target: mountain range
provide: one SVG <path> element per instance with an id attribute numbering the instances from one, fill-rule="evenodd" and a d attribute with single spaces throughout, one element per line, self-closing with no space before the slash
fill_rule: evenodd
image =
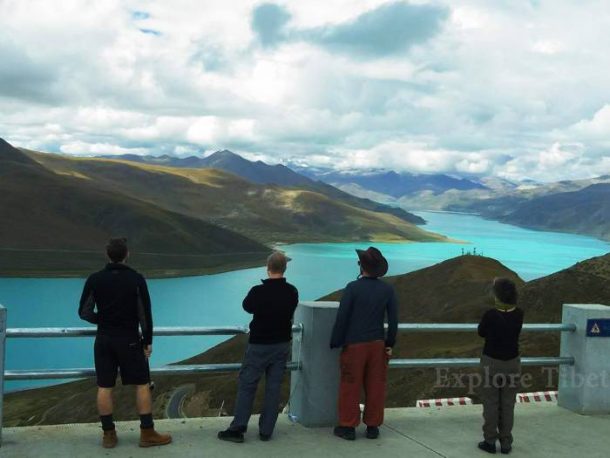
<path id="1" fill-rule="evenodd" d="M 203 273 L 259 264 L 270 250 L 269 246 L 277 243 L 382 240 L 443 241 L 447 238 L 423 230 L 409 221 L 411 215 L 404 211 L 354 197 L 337 190 L 317 191 L 311 188 L 285 187 L 252 183 L 236 175 L 212 168 L 180 168 L 127 161 L 96 158 L 77 158 L 17 149 L 0 139 L 0 210 L 8 223 L 0 227 L 1 250 L 12 253 L 0 260 L 0 275 L 79 275 L 103 263 L 102 248 L 111 234 L 127 236 L 131 244 L 134 265 L 150 275 L 164 276 Z"/>
<path id="2" fill-rule="evenodd" d="M 217 151 L 206 157 L 191 156 L 184 158 L 166 155 L 158 156 L 142 156 L 133 154 L 109 156 L 101 156 L 102 158 L 181 168 L 211 168 L 221 170 L 238 176 L 252 183 L 264 185 L 275 185 L 285 187 L 294 187 L 308 190 L 323 194 L 333 199 L 338 199 L 365 209 L 380 212 L 389 213 L 408 222 L 421 225 L 425 224 L 425 220 L 397 206 L 389 206 L 377 200 L 343 191 L 323 181 L 313 179 L 280 164 L 270 165 L 260 161 L 250 161 L 228 150 Z"/>
<path id="3" fill-rule="evenodd" d="M 425 174 L 399 173 L 392 171 L 357 173 L 353 172 L 318 171 L 314 173 L 308 172 L 318 179 L 335 186 L 357 186 L 365 190 L 398 199 L 405 196 L 421 192 L 430 192 L 434 194 L 439 194 L 448 190 L 457 190 L 462 191 L 476 189 L 488 189 L 482 183 L 460 177 L 455 177 L 444 174 Z"/>
<path id="4" fill-rule="evenodd" d="M 434 210 L 475 213 L 488 218 L 528 228 L 584 234 L 610 240 L 610 174 L 589 179 L 569 180 L 547 183 L 528 181 L 516 183 L 497 177 L 462 178 L 445 175 L 416 175 L 392 172 L 363 174 L 316 171 L 310 174 L 335 185 L 344 191 L 380 202 L 387 203 L 411 210 Z"/>
<path id="5" fill-rule="evenodd" d="M 469 255 L 451 259 L 430 267 L 387 279 L 396 289 L 399 299 L 399 322 L 437 322 L 478 322 L 483 312 L 493 305 L 489 292 L 489 286 L 495 277 L 509 277 L 517 283 L 519 290 L 519 306 L 525 310 L 525 323 L 560 322 L 563 303 L 610 303 L 610 255 L 590 259 L 548 276 L 528 282 L 523 281 L 516 273 L 494 259 Z M 93 380 L 83 380 L 62 385 L 8 394 L 5 398 L 5 423 L 10 426 L 98 421 L 95 406 L 95 385 Z M 191 394 L 184 398 L 183 410 L 187 416 L 228 415 L 233 409 L 237 383 L 237 373 L 226 374 L 165 376 L 156 377 L 154 412 L 156 417 L 164 417 L 169 397 L 180 387 L 192 386 Z M 474 333 L 400 333 L 394 352 L 396 358 L 478 357 L 482 348 L 482 340 Z M 467 394 L 464 388 L 446 388 L 435 384 L 437 376 L 435 369 L 389 370 L 387 407 L 413 406 L 417 399 L 463 396 Z M 204 364 L 240 362 L 248 336 L 237 336 L 183 363 Z M 559 354 L 559 333 L 523 333 L 521 340 L 521 354 L 528 356 L 555 356 Z M 133 392 L 127 387 L 117 386 L 115 418 L 123 420 L 135 418 L 132 401 Z M 527 391 L 535 391 L 554 388 L 547 386 L 548 374 L 539 368 L 527 367 L 524 372 L 532 375 L 533 385 Z M 289 385 L 287 376 L 283 388 L 282 402 L 286 403 L 289 398 Z M 343 292 L 337 290 L 322 300 L 339 300 Z M 259 390 L 254 411 L 260 411 L 263 390 Z M 458 372 L 468 374 L 477 369 L 465 369 Z"/>
<path id="6" fill-rule="evenodd" d="M 281 186 L 291 186 L 304 187 L 313 185 L 312 180 L 282 165 L 269 165 L 261 161 L 250 161 L 228 150 L 220 150 L 206 157 L 191 156 L 183 158 L 168 155 L 154 156 L 144 156 L 132 154 L 118 155 L 109 155 L 99 156 L 108 159 L 115 159 L 182 168 L 215 168 L 235 174 L 253 183 L 262 184 L 275 184 Z"/>

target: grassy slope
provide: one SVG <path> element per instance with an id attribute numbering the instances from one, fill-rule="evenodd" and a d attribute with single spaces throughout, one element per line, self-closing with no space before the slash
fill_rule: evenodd
<path id="1" fill-rule="evenodd" d="M 94 270 L 105 262 L 100 252 L 109 236 L 121 234 L 129 237 L 132 253 L 131 263 L 148 274 L 169 275 L 179 272 L 215 271 L 225 269 L 229 265 L 249 265 L 262 262 L 269 249 L 262 244 L 231 231 L 192 217 L 167 210 L 145 202 L 93 186 L 86 180 L 72 176 L 61 176 L 43 167 L 17 151 L 5 148 L 0 151 L 0 206 L 5 224 L 0 225 L 1 254 L 0 259 L 0 275 L 47 275 L 51 272 L 57 275 L 72 275 Z"/>
<path id="2" fill-rule="evenodd" d="M 487 307 L 492 306 L 488 287 L 495 276 L 509 276 L 520 285 L 521 305 L 526 310 L 526 322 L 559 322 L 562 303 L 610 303 L 610 255 L 586 261 L 547 277 L 525 283 L 514 273 L 493 259 L 470 256 L 458 257 L 419 271 L 386 279 L 396 287 L 400 300 L 400 322 L 476 322 Z M 96 421 L 95 404 L 95 387 L 92 380 L 84 380 L 66 385 L 7 395 L 5 405 L 5 420 L 8 425 L 16 425 L 81 421 Z M 158 377 L 155 404 L 156 414 L 163 417 L 166 400 L 174 387 L 190 383 L 196 386 L 196 395 L 186 398 L 185 407 L 190 415 L 216 415 L 222 410 L 231 413 L 235 396 L 237 374 L 221 374 L 212 376 Z M 400 334 L 395 352 L 397 358 L 479 356 L 483 342 L 476 335 L 464 333 L 430 334 Z M 434 369 L 389 371 L 387 406 L 412 406 L 416 399 L 444 396 L 461 396 L 467 393 L 463 389 L 434 388 L 436 375 Z M 229 340 L 187 362 L 194 363 L 236 362 L 241 360 L 246 338 L 241 336 Z M 546 356 L 557 355 L 559 350 L 559 334 L 532 334 L 524 333 L 522 337 L 522 353 L 528 356 Z M 132 391 L 118 388 L 117 418 L 134 418 Z M 527 369 L 534 377 L 534 390 L 545 388 L 547 376 L 537 368 Z M 288 375 L 283 386 L 283 402 L 289 398 Z M 337 300 L 341 293 L 337 292 L 323 299 Z M 260 409 L 260 388 L 255 409 Z"/>
<path id="3" fill-rule="evenodd" d="M 393 215 L 365 210 L 312 191 L 252 184 L 234 175 L 212 169 L 194 169 L 169 167 L 103 159 L 78 159 L 46 154 L 30 153 L 32 158 L 58 173 L 78 177 L 102 189 L 116 192 L 160 206 L 167 210 L 206 220 L 224 227 L 229 227 L 245 235 L 265 243 L 318 242 L 362 240 L 421 241 L 443 241 L 443 237 L 425 231 Z"/>

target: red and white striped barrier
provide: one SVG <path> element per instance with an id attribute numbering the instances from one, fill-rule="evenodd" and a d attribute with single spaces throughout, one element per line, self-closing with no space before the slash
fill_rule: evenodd
<path id="1" fill-rule="evenodd" d="M 541 392 L 521 393 L 517 394 L 516 401 L 519 403 L 548 402 L 557 402 L 558 392 L 556 391 L 539 391 Z"/>
<path id="2" fill-rule="evenodd" d="M 465 397 L 460 397 L 458 398 L 449 398 L 435 399 L 421 400 L 417 400 L 416 407 L 420 408 L 441 407 L 455 406 L 472 405 L 473 403 L 471 398 Z"/>

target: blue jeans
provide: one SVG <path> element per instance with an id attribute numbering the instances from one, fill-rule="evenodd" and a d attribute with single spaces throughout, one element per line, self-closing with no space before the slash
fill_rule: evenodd
<path id="1" fill-rule="evenodd" d="M 239 375 L 239 382 L 237 399 L 234 411 L 234 418 L 229 429 L 246 432 L 250 418 L 259 380 L 265 373 L 265 392 L 264 403 L 259 422 L 259 433 L 267 435 L 272 435 L 279 414 L 280 392 L 291 344 L 287 342 L 275 344 L 248 344 L 242 366 Z"/>

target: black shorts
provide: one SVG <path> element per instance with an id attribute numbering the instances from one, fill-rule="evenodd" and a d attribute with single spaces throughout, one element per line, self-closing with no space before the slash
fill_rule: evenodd
<path id="1" fill-rule="evenodd" d="M 95 341 L 94 352 L 95 366 L 98 386 L 104 388 L 110 388 L 115 386 L 119 368 L 123 385 L 143 385 L 149 383 L 150 379 L 148 362 L 144 354 L 142 344 L 139 338 L 117 336 L 113 336 L 98 334 Z"/>

